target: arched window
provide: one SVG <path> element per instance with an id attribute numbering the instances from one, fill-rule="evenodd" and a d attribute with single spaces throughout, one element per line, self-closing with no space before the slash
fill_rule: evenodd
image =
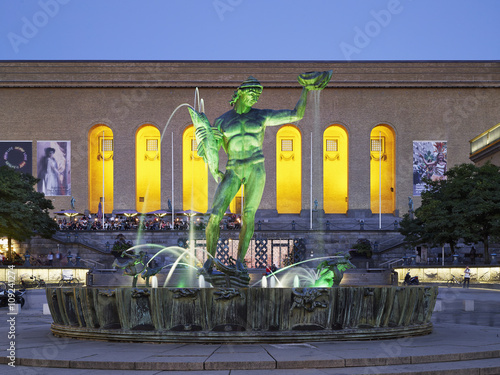
<path id="1" fill-rule="evenodd" d="M 244 189 L 243 185 L 242 185 L 235 196 L 230 204 L 229 209 L 233 214 L 242 214 L 242 210 L 244 201 Z"/>
<path id="2" fill-rule="evenodd" d="M 113 171 L 114 143 L 112 130 L 107 125 L 99 124 L 92 127 L 88 134 L 88 163 L 89 209 L 91 213 L 97 213 L 99 208 L 99 201 L 103 204 L 105 213 L 111 213 L 113 210 Z"/>
<path id="3" fill-rule="evenodd" d="M 207 212 L 208 206 L 208 170 L 202 158 L 197 154 L 197 143 L 195 138 L 193 125 L 189 125 L 184 132 L 183 137 L 183 210 L 195 210 L 203 213 Z"/>
<path id="4" fill-rule="evenodd" d="M 300 213 L 302 205 L 302 198 L 301 181 L 302 177 L 301 170 L 302 166 L 301 139 L 301 133 L 294 125 L 285 125 L 280 128 L 276 137 L 276 179 L 277 209 L 278 213 Z"/>
<path id="5" fill-rule="evenodd" d="M 331 125 L 324 131 L 323 141 L 323 204 L 325 213 L 346 213 L 348 209 L 348 134 L 344 127 L 340 125 Z"/>
<path id="6" fill-rule="evenodd" d="M 136 210 L 143 213 L 159 209 L 161 208 L 161 161 L 160 132 L 154 125 L 143 125 L 136 131 Z"/>
<path id="7" fill-rule="evenodd" d="M 395 208 L 395 135 L 394 131 L 390 126 L 382 124 L 373 128 L 370 138 L 370 189 L 371 209 L 373 213 L 393 213 Z"/>

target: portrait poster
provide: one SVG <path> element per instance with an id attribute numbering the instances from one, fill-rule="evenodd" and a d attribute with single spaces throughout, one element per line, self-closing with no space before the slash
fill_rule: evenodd
<path id="1" fill-rule="evenodd" d="M 37 177 L 40 181 L 38 183 L 38 191 L 43 193 L 47 196 L 71 196 L 71 145 L 70 141 L 37 141 Z"/>
<path id="2" fill-rule="evenodd" d="M 447 141 L 413 141 L 413 196 L 420 196 L 422 192 L 426 190 L 426 185 L 423 180 L 427 178 L 432 181 L 447 179 L 446 178 L 445 174 L 447 170 Z"/>
<path id="3" fill-rule="evenodd" d="M 31 175 L 33 173 L 32 166 L 32 141 L 0 141 L 0 156 L 1 154 L 0 165 L 3 166 L 7 166 L 19 172 L 26 173 Z"/>

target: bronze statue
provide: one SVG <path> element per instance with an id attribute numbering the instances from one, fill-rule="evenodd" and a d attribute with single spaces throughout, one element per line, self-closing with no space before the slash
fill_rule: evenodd
<path id="1" fill-rule="evenodd" d="M 216 190 L 210 217 L 206 229 L 207 251 L 211 256 L 215 257 L 220 232 L 219 225 L 230 203 L 243 184 L 245 195 L 242 215 L 242 219 L 235 273 L 246 272 L 245 255 L 254 232 L 254 218 L 263 194 L 266 176 L 264 165 L 263 143 L 266 126 L 277 126 L 291 123 L 301 120 L 304 116 L 308 91 L 313 90 L 322 90 L 331 79 L 332 71 L 304 73 L 298 77 L 298 81 L 304 87 L 294 110 L 253 109 L 264 88 L 252 75 L 237 88 L 230 102 L 233 108 L 216 119 L 212 128 L 205 114 L 189 108 L 198 144 L 198 154 L 203 157 L 216 181 L 223 178 Z M 218 153 L 221 145 L 228 156 L 225 174 L 220 171 Z M 209 258 L 204 265 L 205 272 L 211 275 L 215 262 L 214 258 Z"/>

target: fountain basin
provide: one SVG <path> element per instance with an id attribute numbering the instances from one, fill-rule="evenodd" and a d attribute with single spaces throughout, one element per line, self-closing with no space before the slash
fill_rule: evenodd
<path id="1" fill-rule="evenodd" d="M 240 343 L 276 343 L 341 340 L 380 339 L 427 334 L 432 331 L 431 317 L 438 291 L 437 286 L 414 286 L 408 287 L 382 286 L 340 287 L 326 288 L 153 288 L 50 287 L 46 289 L 48 303 L 53 320 L 51 330 L 55 336 L 101 340 L 139 342 Z"/>

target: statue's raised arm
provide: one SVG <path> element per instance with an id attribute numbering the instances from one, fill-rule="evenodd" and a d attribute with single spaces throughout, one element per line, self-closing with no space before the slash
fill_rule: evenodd
<path id="1" fill-rule="evenodd" d="M 301 95 L 294 109 L 292 110 L 269 110 L 267 117 L 266 126 L 276 126 L 299 121 L 304 117 L 307 101 L 307 95 L 310 90 L 322 90 L 326 87 L 332 76 L 333 70 L 328 71 L 320 72 L 308 72 L 300 74 L 297 79 L 298 81 L 303 87 Z"/>

